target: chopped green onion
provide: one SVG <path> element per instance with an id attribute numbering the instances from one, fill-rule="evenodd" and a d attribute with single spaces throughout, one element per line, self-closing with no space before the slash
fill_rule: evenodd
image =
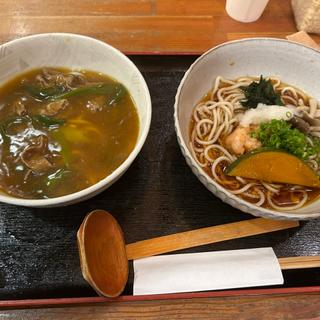
<path id="1" fill-rule="evenodd" d="M 274 119 L 269 122 L 262 123 L 257 130 L 252 133 L 252 136 L 260 141 L 263 147 L 267 147 L 284 150 L 302 159 L 307 160 L 311 156 L 320 153 L 320 140 L 314 137 L 310 137 L 313 142 L 313 146 L 309 141 L 306 135 L 299 131 L 298 129 L 292 128 L 290 124 L 284 120 L 278 120 Z"/>

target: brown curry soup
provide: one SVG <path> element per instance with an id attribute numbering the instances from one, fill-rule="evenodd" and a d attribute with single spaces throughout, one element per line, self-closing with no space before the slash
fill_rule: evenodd
<path id="1" fill-rule="evenodd" d="M 125 161 L 135 146 L 139 131 L 139 118 L 131 96 L 125 87 L 108 76 L 96 72 L 83 70 L 75 72 L 64 68 L 41 68 L 19 75 L 5 84 L 0 89 L 0 153 L 1 157 L 0 170 L 0 187 L 3 192 L 16 197 L 32 199 L 41 199 L 57 197 L 76 192 L 91 186 L 109 175 Z"/>

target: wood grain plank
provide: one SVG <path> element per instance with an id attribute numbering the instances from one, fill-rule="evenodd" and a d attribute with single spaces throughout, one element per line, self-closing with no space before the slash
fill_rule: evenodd
<path id="1" fill-rule="evenodd" d="M 201 298 L 157 301 L 127 302 L 120 303 L 112 302 L 104 304 L 72 307 L 0 311 L 0 318 L 4 318 L 8 320 L 32 320 L 40 319 L 47 320 L 54 320 L 64 319 L 73 320 L 92 319 L 99 320 L 106 319 L 110 320 L 123 319 L 143 319 L 148 320 L 157 319 L 213 319 L 226 320 L 233 319 L 250 320 L 254 319 L 265 320 L 269 320 L 284 319 L 289 320 L 310 319 L 319 319 L 320 315 L 320 294 L 301 294 L 264 296 L 262 300 L 259 296 L 226 297 L 214 298 Z"/>
<path id="2" fill-rule="evenodd" d="M 133 16 L 67 16 L 63 17 L 57 16 L 24 16 L 14 17 L 2 17 L 0 21 L 0 41 L 2 42 L 31 34 L 50 32 L 67 32 L 85 34 L 107 42 L 123 51 L 130 51 L 141 52 L 145 51 L 154 52 L 186 52 L 201 53 L 213 46 L 230 39 L 230 34 L 235 37 L 250 33 L 250 36 L 262 36 L 266 34 L 276 37 L 279 35 L 279 30 L 286 30 L 281 34 L 286 35 L 297 31 L 292 21 L 282 20 L 277 23 L 276 28 L 272 17 L 265 17 L 261 22 L 257 22 L 251 25 L 239 23 L 223 16 L 218 19 L 207 16 L 141 16 L 137 17 Z"/>
<path id="3" fill-rule="evenodd" d="M 3 42 L 13 39 L 36 33 L 57 32 L 67 32 L 85 34 L 107 42 L 123 51 L 154 51 L 152 52 L 175 51 L 181 47 L 181 51 L 194 50 L 194 46 L 193 38 L 200 46 L 199 37 L 204 29 L 213 28 L 213 21 L 209 18 L 201 18 L 197 17 L 191 18 L 178 17 L 173 18 L 163 17 L 158 17 L 106 16 L 92 17 L 94 16 L 54 17 L 36 17 L 22 16 L 9 18 L 7 17 L 2 18 L 0 24 L 0 41 Z M 173 35 L 172 31 L 173 29 L 177 30 Z M 203 35 L 207 38 L 207 34 Z"/>
<path id="4" fill-rule="evenodd" d="M 194 1 L 178 0 L 173 1 L 171 0 L 156 0 L 156 11 L 157 15 L 203 15 L 220 16 L 223 14 L 227 15 L 225 11 L 225 0 L 197 0 L 195 3 Z M 284 0 L 280 1 L 274 0 L 270 0 L 264 12 L 263 16 L 271 16 L 275 17 L 288 16 L 292 17 L 292 12 L 290 0 Z"/>
<path id="5" fill-rule="evenodd" d="M 196 4 L 192 1 L 180 0 L 175 1 L 163 0 L 140 0 L 136 2 L 132 0 L 81 1 L 75 5 L 73 1 L 67 1 L 65 6 L 62 0 L 49 0 L 45 1 L 33 0 L 26 2 L 22 0 L 15 0 L 11 2 L 7 0 L 0 0 L 0 5 L 2 9 L 0 13 L 0 41 L 3 42 L 30 34 L 50 32 L 67 32 L 84 34 L 107 42 L 123 51 L 130 52 L 173 53 L 178 52 L 199 54 L 222 42 L 249 37 L 277 37 L 284 38 L 288 35 L 297 31 L 294 21 L 289 0 L 281 1 L 271 0 L 263 16 L 256 22 L 247 24 L 238 22 L 230 18 L 224 10 L 224 0 L 199 0 Z M 315 41 L 320 41 L 320 36 L 314 36 Z"/>
<path id="6" fill-rule="evenodd" d="M 72 32 L 92 36 L 107 42 L 123 51 L 132 52 L 172 53 L 177 52 L 201 53 L 221 42 L 249 37 L 276 37 L 284 38 L 289 34 L 297 31 L 295 25 L 289 0 L 279 1 L 272 0 L 261 18 L 257 22 L 246 24 L 237 22 L 228 17 L 224 9 L 224 0 L 199 0 L 196 4 L 192 1 L 180 0 L 175 1 L 167 0 L 121 0 L 94 1 L 84 0 L 79 2 L 75 5 L 73 1 L 51 0 L 44 1 L 34 0 L 27 1 L 17 0 L 12 1 L 0 0 L 0 42 L 6 41 L 31 34 L 49 32 Z M 320 36 L 314 36 L 315 41 L 320 42 Z"/>
<path id="7" fill-rule="evenodd" d="M 75 2 L 68 0 L 47 0 L 43 1 L 35 0 L 14 0 L 10 1 L 6 0 L 0 0 L 0 16 L 22 16 L 26 15 L 31 16 L 88 16 L 92 15 L 96 16 L 103 15 L 148 15 L 152 14 L 152 5 L 154 0 L 83 0 Z"/>
<path id="8" fill-rule="evenodd" d="M 216 16 L 224 13 L 225 7 L 225 0 L 199 0 L 195 1 L 175 0 L 176 1 L 168 0 L 156 0 L 156 11 L 157 15 L 201 15 L 199 16 L 208 15 L 212 15 Z"/>

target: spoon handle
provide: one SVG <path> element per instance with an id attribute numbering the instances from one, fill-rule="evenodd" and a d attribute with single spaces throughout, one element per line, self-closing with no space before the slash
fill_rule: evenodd
<path id="1" fill-rule="evenodd" d="M 179 233 L 141 241 L 126 245 L 127 259 L 132 260 L 170 252 L 183 249 L 234 239 L 261 234 L 295 227 L 299 226 L 299 221 L 285 221 L 269 220 L 262 218 L 257 218 L 248 220 L 205 228 L 189 231 Z"/>

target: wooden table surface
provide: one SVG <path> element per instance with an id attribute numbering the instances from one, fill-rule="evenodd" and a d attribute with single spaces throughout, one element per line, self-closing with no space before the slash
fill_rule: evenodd
<path id="1" fill-rule="evenodd" d="M 0 311 L 0 319 L 13 320 L 85 320 L 125 320 L 140 319 L 149 320 L 153 319 L 158 320 L 190 319 L 245 320 L 273 320 L 277 319 L 296 320 L 302 319 L 307 320 L 320 320 L 320 303 L 319 294 L 313 293 L 301 293 L 297 294 L 283 295 L 279 294 L 263 296 L 256 296 L 201 298 L 130 302 L 111 302 L 104 304 L 99 304 L 73 307 L 30 309 Z"/>
<path id="2" fill-rule="evenodd" d="M 161 54 L 184 53 L 201 53 L 213 46 L 228 40 L 233 40 L 247 37 L 266 36 L 282 38 L 296 31 L 290 0 L 270 0 L 267 8 L 262 17 L 256 22 L 247 24 L 237 22 L 228 17 L 224 10 L 225 0 L 65 0 L 0 0 L 0 43 L 31 34 L 50 32 L 65 32 L 78 33 L 91 36 L 104 41 L 127 53 L 157 53 Z M 38 309 L 0 311 L 0 319 L 141 319 L 247 319 L 320 319 L 320 293 L 296 293 L 288 295 L 279 294 L 264 296 L 246 296 L 202 298 L 137 302 L 117 302 L 86 306 Z M 312 35 L 316 41 L 320 42 L 320 35 Z"/>
<path id="3" fill-rule="evenodd" d="M 296 32 L 294 20 L 289 0 L 271 0 L 268 5 L 263 15 L 256 23 L 240 23 L 231 19 L 224 10 L 225 0 L 77 0 L 0 0 L 0 41 L 5 41 L 35 33 L 56 32 L 67 32 L 85 34 L 107 42 L 121 50 L 127 52 L 142 53 L 146 52 L 159 53 L 201 53 L 213 46 L 228 40 L 233 40 L 246 37 L 267 36 L 282 38 L 291 33 Z M 320 41 L 320 36 L 315 36 L 316 40 Z"/>

